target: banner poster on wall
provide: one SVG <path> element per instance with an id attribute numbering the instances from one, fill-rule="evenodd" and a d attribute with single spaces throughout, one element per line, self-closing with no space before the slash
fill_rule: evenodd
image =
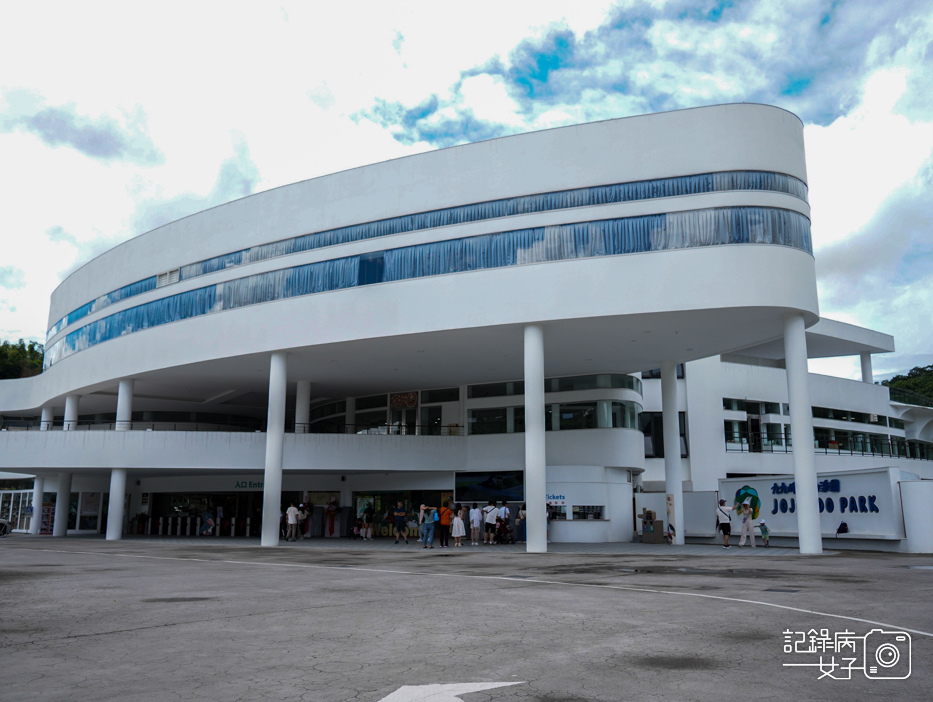
<path id="1" fill-rule="evenodd" d="M 843 521 L 847 524 L 849 536 L 880 539 L 905 538 L 898 484 L 900 480 L 917 479 L 914 475 L 894 468 L 880 468 L 817 474 L 817 490 L 822 536 L 834 537 Z M 749 500 L 756 523 L 765 520 L 773 536 L 797 536 L 797 487 L 793 475 L 776 475 L 765 477 L 719 479 L 720 498 L 737 508 Z"/>
<path id="2" fill-rule="evenodd" d="M 81 512 L 81 516 L 97 516 L 100 509 L 101 493 L 97 492 L 87 492 L 82 493 Z"/>

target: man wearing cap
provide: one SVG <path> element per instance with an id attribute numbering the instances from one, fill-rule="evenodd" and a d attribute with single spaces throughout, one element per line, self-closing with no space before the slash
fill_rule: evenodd
<path id="1" fill-rule="evenodd" d="M 723 534 L 724 545 L 723 546 L 724 549 L 729 549 L 729 539 L 731 532 L 731 517 L 730 512 L 736 507 L 726 507 L 726 500 L 720 499 L 718 507 L 716 511 L 717 525 L 717 530 Z"/>

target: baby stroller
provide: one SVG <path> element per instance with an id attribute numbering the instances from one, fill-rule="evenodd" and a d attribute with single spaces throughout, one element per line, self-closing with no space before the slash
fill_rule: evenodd
<path id="1" fill-rule="evenodd" d="M 497 519 L 496 523 L 495 540 L 497 544 L 514 544 L 515 542 L 513 531 L 511 527 L 506 520 L 501 519 Z"/>
<path id="2" fill-rule="evenodd" d="M 12 531 L 12 525 L 8 520 L 4 519 L 0 519 L 0 539 L 6 536 Z"/>

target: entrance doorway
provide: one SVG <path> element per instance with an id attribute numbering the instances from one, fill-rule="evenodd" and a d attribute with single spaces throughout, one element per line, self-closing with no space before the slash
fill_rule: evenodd
<path id="1" fill-rule="evenodd" d="M 391 410 L 391 422 L 389 430 L 389 434 L 408 434 L 412 435 L 416 433 L 417 420 L 416 417 L 416 408 L 407 408 L 403 409 L 395 409 Z"/>
<path id="2" fill-rule="evenodd" d="M 400 500 L 406 511 L 406 522 L 409 526 L 409 538 L 417 538 L 417 522 L 421 503 L 437 508 L 441 506 L 445 500 L 453 507 L 453 490 L 409 490 L 407 491 L 385 491 L 353 492 L 352 497 L 355 518 L 361 517 L 368 504 L 374 507 L 374 535 L 385 537 L 394 536 L 394 511 Z"/>
<path id="3" fill-rule="evenodd" d="M 27 508 L 32 504 L 32 489 L 22 491 L 0 492 L 0 518 L 9 520 L 12 531 L 29 531 L 32 515 Z"/>
<path id="4" fill-rule="evenodd" d="M 749 452 L 762 452 L 762 446 L 761 423 L 760 415 L 756 415 L 748 414 Z"/>

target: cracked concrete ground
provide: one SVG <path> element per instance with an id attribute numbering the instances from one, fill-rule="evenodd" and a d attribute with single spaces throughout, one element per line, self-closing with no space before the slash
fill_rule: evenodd
<path id="1" fill-rule="evenodd" d="M 759 557 L 645 553 L 528 555 L 517 549 L 354 549 L 302 547 L 260 549 L 254 541 L 207 543 L 191 539 L 108 542 L 98 539 L 15 536 L 0 543 L 0 699 L 59 700 L 156 700 L 377 702 L 404 685 L 493 681 L 525 684 L 463 695 L 464 702 L 667 700 L 806 700 L 931 699 L 933 688 L 933 582 L 933 558 L 850 552 L 803 558 L 791 551 Z M 863 635 L 877 628 L 912 629 L 912 673 L 907 680 L 870 680 L 859 670 L 849 681 L 819 680 L 818 669 L 782 667 L 783 662 L 817 662 L 820 656 L 784 655 L 782 632 L 825 628 Z"/>

